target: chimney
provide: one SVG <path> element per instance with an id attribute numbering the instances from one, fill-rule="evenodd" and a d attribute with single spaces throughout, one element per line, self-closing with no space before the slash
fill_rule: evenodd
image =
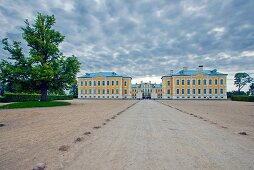
<path id="1" fill-rule="evenodd" d="M 203 65 L 199 65 L 198 67 L 198 71 L 203 71 Z"/>
<path id="2" fill-rule="evenodd" d="M 173 73 L 173 70 L 170 70 L 170 75 L 174 74 Z"/>
<path id="3" fill-rule="evenodd" d="M 188 68 L 186 66 L 182 68 L 184 69 L 182 70 L 187 71 Z"/>

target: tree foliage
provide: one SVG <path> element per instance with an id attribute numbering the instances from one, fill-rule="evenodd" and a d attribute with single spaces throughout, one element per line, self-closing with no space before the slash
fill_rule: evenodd
<path id="1" fill-rule="evenodd" d="M 234 83 L 238 89 L 238 92 L 240 92 L 240 91 L 243 87 L 249 83 L 251 83 L 252 79 L 253 80 L 249 75 L 250 74 L 244 73 L 236 73 L 234 79 Z"/>
<path id="2" fill-rule="evenodd" d="M 77 58 L 73 55 L 69 57 L 65 57 L 59 49 L 59 45 L 64 41 L 64 36 L 59 32 L 52 28 L 56 21 L 54 15 L 50 16 L 38 13 L 36 18 L 34 24 L 30 24 L 28 20 L 25 20 L 25 25 L 22 29 L 23 33 L 23 37 L 26 42 L 29 49 L 29 55 L 25 57 L 20 42 L 13 41 L 13 44 L 9 44 L 7 38 L 3 39 L 4 50 L 7 50 L 11 54 L 10 61 L 2 60 L 0 63 L 0 72 L 3 82 L 7 84 L 10 89 L 7 91 L 16 92 L 27 92 L 31 91 L 36 92 L 41 91 L 41 100 L 46 101 L 48 92 L 61 94 L 61 93 L 72 85 L 76 83 L 76 75 L 80 67 L 80 63 Z"/>

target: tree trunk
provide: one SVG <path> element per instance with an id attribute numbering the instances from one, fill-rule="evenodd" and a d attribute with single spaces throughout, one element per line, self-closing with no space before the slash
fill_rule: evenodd
<path id="1" fill-rule="evenodd" d="M 238 88 L 238 95 L 240 95 L 240 89 L 241 91 L 240 85 L 239 83 Z"/>
<path id="2" fill-rule="evenodd" d="M 47 101 L 47 91 L 48 87 L 47 86 L 47 82 L 44 80 L 42 80 L 41 83 L 41 101 Z"/>

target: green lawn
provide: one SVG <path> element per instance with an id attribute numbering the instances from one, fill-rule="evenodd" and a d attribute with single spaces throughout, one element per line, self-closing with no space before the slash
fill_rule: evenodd
<path id="1" fill-rule="evenodd" d="M 8 109 L 21 108 L 25 108 L 42 107 L 46 107 L 63 106 L 69 105 L 72 103 L 60 101 L 48 101 L 44 102 L 36 101 L 30 101 L 28 102 L 17 102 L 8 104 L 1 106 L 0 105 L 0 109 Z"/>

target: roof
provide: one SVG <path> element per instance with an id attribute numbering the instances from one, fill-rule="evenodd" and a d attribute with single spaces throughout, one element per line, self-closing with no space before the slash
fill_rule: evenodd
<path id="1" fill-rule="evenodd" d="M 162 88 L 162 84 L 153 84 L 153 87 L 156 88 Z"/>
<path id="2" fill-rule="evenodd" d="M 175 73 L 169 74 L 162 76 L 162 78 L 165 77 L 183 76 L 194 76 L 200 74 L 213 76 L 220 75 L 228 75 L 220 72 L 219 72 L 215 69 L 212 70 L 181 70 Z"/>
<path id="3" fill-rule="evenodd" d="M 139 84 L 132 84 L 132 86 L 130 87 L 134 88 L 138 88 L 139 86 Z"/>
<path id="4" fill-rule="evenodd" d="M 92 73 L 87 73 L 84 75 L 77 78 L 88 78 L 103 77 L 120 77 L 127 78 L 131 78 L 130 76 L 118 74 L 114 72 L 96 72 Z"/>

